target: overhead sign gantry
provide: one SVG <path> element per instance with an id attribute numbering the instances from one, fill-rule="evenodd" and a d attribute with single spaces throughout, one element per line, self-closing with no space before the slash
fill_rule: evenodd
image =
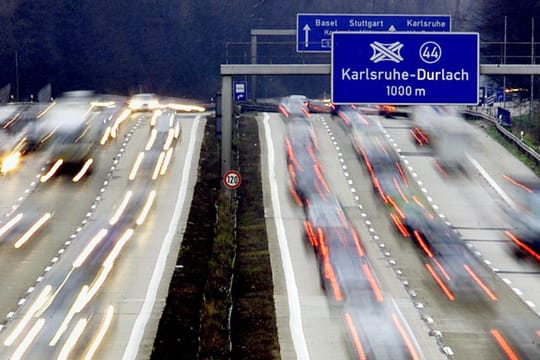
<path id="1" fill-rule="evenodd" d="M 332 37 L 331 92 L 333 102 L 337 104 L 357 103 L 382 104 L 477 104 L 479 83 L 479 33 L 382 32 L 333 32 Z"/>
<path id="2" fill-rule="evenodd" d="M 447 32 L 451 31 L 451 17 L 448 15 L 389 15 L 343 14 L 297 14 L 297 25 L 296 38 L 297 52 L 331 52 L 331 33 L 338 31 L 391 31 L 389 32 L 400 31 Z"/>

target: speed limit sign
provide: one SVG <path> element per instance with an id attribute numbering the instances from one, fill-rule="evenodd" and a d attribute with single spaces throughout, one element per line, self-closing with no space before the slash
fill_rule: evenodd
<path id="1" fill-rule="evenodd" d="M 231 189 L 236 189 L 240 186 L 241 182 L 241 176 L 239 172 L 235 170 L 229 170 L 224 174 L 223 179 L 224 184 L 226 188 Z"/>

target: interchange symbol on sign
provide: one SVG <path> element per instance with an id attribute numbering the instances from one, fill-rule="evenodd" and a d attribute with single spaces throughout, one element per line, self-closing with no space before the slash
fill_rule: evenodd
<path id="1" fill-rule="evenodd" d="M 370 45 L 373 51 L 373 55 L 369 58 L 372 62 L 377 63 L 383 61 L 391 61 L 397 63 L 399 63 L 405 59 L 399 54 L 404 45 L 398 41 L 389 44 L 385 44 L 377 41 L 373 41 Z"/>

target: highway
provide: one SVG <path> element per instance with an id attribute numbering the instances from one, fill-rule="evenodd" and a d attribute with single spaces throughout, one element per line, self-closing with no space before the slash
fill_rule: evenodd
<path id="1" fill-rule="evenodd" d="M 473 288 L 446 288 L 428 271 L 434 263 L 411 237 L 402 236 L 391 219 L 389 207 L 374 190 L 372 175 L 352 142 L 351 130 L 340 117 L 314 113 L 306 119 L 316 138 L 317 160 L 330 192 L 335 195 L 344 212 L 339 214 L 350 238 L 337 231 L 342 242 L 356 251 L 342 254 L 329 237 L 317 244 L 310 243 L 305 220 L 307 212 L 291 195 L 286 140 L 287 122 L 280 113 L 258 113 L 263 179 L 264 202 L 273 275 L 281 357 L 285 359 L 361 358 L 362 343 L 383 358 L 396 350 L 402 358 L 427 359 L 482 359 L 535 358 L 540 353 L 539 284 L 538 263 L 513 256 L 505 231 L 513 228 L 506 211 L 513 203 L 515 187 L 504 175 L 520 178 L 532 177 L 532 173 L 481 130 L 478 122 L 467 123 L 468 141 L 466 160 L 459 170 L 445 172 L 435 161 L 432 151 L 415 144 L 410 134 L 411 120 L 365 115 L 367 121 L 379 124 L 384 137 L 398 154 L 410 186 L 435 216 L 459 235 L 475 265 Z M 118 109 L 110 112 L 118 121 L 118 133 L 94 150 L 91 172 L 80 180 L 60 173 L 47 177 L 56 162 L 48 150 L 26 153 L 19 168 L 0 177 L 3 191 L 0 195 L 0 280 L 4 287 L 0 295 L 0 359 L 85 358 L 144 359 L 149 357 L 189 210 L 207 113 L 187 113 L 168 111 L 125 113 Z M 360 278 L 344 284 L 343 261 L 361 265 Z M 358 292 L 357 284 L 367 284 L 367 288 Z M 363 301 L 373 295 L 376 302 Z M 331 271 L 337 272 L 337 286 Z"/>
<path id="2" fill-rule="evenodd" d="M 337 195 L 356 226 L 385 294 L 397 304 L 412 330 L 425 359 L 445 358 L 460 359 L 505 359 L 517 354 L 518 358 L 535 358 L 540 353 L 538 333 L 540 326 L 536 304 L 540 304 L 538 266 L 533 262 L 516 258 L 509 249 L 508 240 L 503 231 L 513 228 L 504 212 L 506 201 L 511 201 L 513 186 L 502 175 L 530 176 L 531 172 L 473 123 L 467 126 L 471 135 L 466 162 L 461 170 L 452 173 L 442 172 L 434 161 L 433 154 L 415 145 L 410 135 L 411 121 L 402 118 L 388 119 L 370 116 L 381 123 L 385 136 L 399 154 L 410 180 L 438 216 L 459 234 L 486 275 L 485 289 L 480 286 L 473 291 L 456 292 L 448 297 L 427 270 L 418 247 L 408 238 L 401 236 L 387 214 L 387 210 L 373 190 L 369 174 L 353 147 L 349 130 L 338 117 L 327 114 L 311 114 L 308 120 L 313 126 L 320 144 L 319 156 L 328 185 Z M 259 119 L 261 137 L 266 142 L 263 148 L 265 207 L 273 210 L 267 215 L 272 263 L 282 264 L 273 268 L 279 329 L 282 356 L 315 359 L 355 357 L 345 339 L 345 331 L 340 312 L 329 308 L 325 293 L 320 284 L 317 260 L 305 242 L 302 229 L 303 211 L 292 199 L 287 188 L 288 177 L 281 139 L 287 134 L 284 121 L 279 114 L 260 114 Z M 505 344 L 516 352 L 508 351 Z"/>
<path id="3" fill-rule="evenodd" d="M 148 358 L 168 291 L 168 286 L 187 219 L 192 195 L 205 120 L 205 113 L 178 113 L 163 110 L 163 125 L 150 126 L 151 112 L 133 113 L 123 119 L 116 137 L 94 151 L 94 165 L 90 174 L 77 182 L 60 173 L 45 181 L 44 176 L 50 169 L 50 151 L 27 153 L 18 169 L 0 178 L 4 190 L 1 195 L 2 212 L 0 258 L 0 275 L 3 288 L 0 297 L 0 312 L 5 315 L 0 327 L 0 358 L 25 359 L 64 358 Z M 36 231 L 29 237 L 32 228 Z"/>

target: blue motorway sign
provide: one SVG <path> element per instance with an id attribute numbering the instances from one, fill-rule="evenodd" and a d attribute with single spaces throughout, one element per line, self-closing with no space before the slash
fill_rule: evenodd
<path id="1" fill-rule="evenodd" d="M 242 102 L 247 100 L 247 82 L 245 81 L 237 81 L 233 82 L 233 93 L 234 101 Z"/>
<path id="2" fill-rule="evenodd" d="M 338 104 L 358 103 L 387 104 L 477 104 L 479 84 L 479 33 L 379 32 L 333 32 L 332 37 L 333 46 L 332 50 L 331 79 L 332 101 Z"/>
<path id="3" fill-rule="evenodd" d="M 451 31 L 451 17 L 448 15 L 370 15 L 348 14 L 297 14 L 297 27 L 296 36 L 297 52 L 331 52 L 331 34 L 336 31 L 410 31 L 447 32 Z"/>

